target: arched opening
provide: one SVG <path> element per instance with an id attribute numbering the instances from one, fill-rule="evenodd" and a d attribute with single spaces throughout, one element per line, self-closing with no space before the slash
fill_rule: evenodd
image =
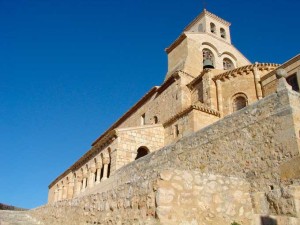
<path id="1" fill-rule="evenodd" d="M 237 94 L 233 99 L 232 103 L 233 105 L 232 104 L 233 110 L 233 112 L 237 111 L 247 106 L 248 104 L 247 96 L 243 94 Z"/>
<path id="2" fill-rule="evenodd" d="M 198 32 L 203 32 L 203 24 L 199 24 L 198 28 Z"/>
<path id="3" fill-rule="evenodd" d="M 104 166 L 102 166 L 100 176 L 100 180 L 102 180 L 104 172 Z"/>
<path id="4" fill-rule="evenodd" d="M 157 124 L 158 122 L 158 117 L 156 116 L 153 117 L 154 124 Z"/>
<path id="5" fill-rule="evenodd" d="M 208 49 L 207 50 L 206 48 L 202 50 L 203 56 L 203 69 L 212 68 L 214 68 L 214 56 L 212 52 Z"/>
<path id="6" fill-rule="evenodd" d="M 223 61 L 223 69 L 225 70 L 229 70 L 234 69 L 234 65 L 232 61 L 228 58 L 224 58 Z"/>
<path id="7" fill-rule="evenodd" d="M 292 74 L 292 75 L 286 78 L 288 84 L 292 86 L 292 90 L 299 92 L 299 86 L 297 76 L 297 72 L 296 74 Z"/>
<path id="8" fill-rule="evenodd" d="M 141 126 L 145 125 L 146 124 L 146 120 L 145 113 L 141 115 Z"/>
<path id="9" fill-rule="evenodd" d="M 107 178 L 111 177 L 110 176 L 111 166 L 111 148 L 108 148 L 109 157 L 109 161 L 107 174 Z"/>
<path id="10" fill-rule="evenodd" d="M 94 173 L 94 182 L 98 181 L 97 180 L 97 170 L 98 172 L 97 168 Z M 98 159 L 94 158 L 94 163 L 96 167 L 97 164 L 97 160 Z"/>
<path id="11" fill-rule="evenodd" d="M 137 154 L 135 160 L 139 159 L 139 158 L 143 157 L 149 153 L 149 149 L 146 147 L 139 147 L 137 151 Z"/>
<path id="12" fill-rule="evenodd" d="M 100 180 L 102 180 L 104 173 L 104 165 L 102 164 L 101 170 L 100 173 Z M 103 156 L 101 153 L 101 159 L 103 163 L 103 161 Z"/>
<path id="13" fill-rule="evenodd" d="M 84 187 L 87 188 L 88 184 L 89 177 L 88 179 L 88 176 L 85 180 L 85 182 Z M 89 167 L 87 163 L 86 165 L 86 173 L 88 173 L 89 169 Z"/>
<path id="14" fill-rule="evenodd" d="M 211 33 L 216 33 L 216 27 L 214 23 L 210 23 L 210 29 Z"/>
<path id="15" fill-rule="evenodd" d="M 226 39 L 226 32 L 224 28 L 220 28 L 220 34 L 222 38 Z"/>

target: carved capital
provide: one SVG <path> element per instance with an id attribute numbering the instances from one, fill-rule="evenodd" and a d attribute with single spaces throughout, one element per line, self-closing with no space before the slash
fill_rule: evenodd
<path id="1" fill-rule="evenodd" d="M 96 167 L 97 169 L 101 169 L 102 167 L 102 160 L 101 162 L 97 162 Z"/>
<path id="2" fill-rule="evenodd" d="M 96 167 L 91 167 L 90 170 L 91 173 L 95 173 L 96 171 Z"/>
<path id="3" fill-rule="evenodd" d="M 106 157 L 104 158 L 103 159 L 103 164 L 107 165 L 108 164 L 110 163 L 110 158 Z"/>

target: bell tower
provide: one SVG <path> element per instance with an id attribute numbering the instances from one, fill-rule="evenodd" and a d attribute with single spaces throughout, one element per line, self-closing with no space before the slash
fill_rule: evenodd
<path id="1" fill-rule="evenodd" d="M 168 55 L 168 71 L 166 77 L 166 79 L 176 71 L 181 70 L 189 74 L 194 77 L 198 76 L 203 70 L 207 68 L 221 70 L 229 70 L 252 63 L 231 44 L 230 26 L 231 24 L 223 19 L 211 13 L 204 9 L 184 30 L 180 36 L 167 48 L 165 50 Z"/>

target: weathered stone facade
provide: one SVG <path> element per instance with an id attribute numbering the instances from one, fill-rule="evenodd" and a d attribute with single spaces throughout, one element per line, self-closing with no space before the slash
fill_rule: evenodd
<path id="1" fill-rule="evenodd" d="M 74 164 L 49 185 L 49 204 L 33 211 L 34 216 L 51 224 L 191 224 L 203 225 L 230 224 L 235 221 L 241 224 L 266 224 L 276 220 L 278 225 L 289 224 L 299 224 L 300 208 L 300 159 L 299 155 L 300 143 L 300 103 L 299 86 L 300 57 L 297 56 L 281 66 L 269 63 L 259 63 L 251 64 L 231 43 L 229 28 L 230 24 L 222 19 L 204 10 L 184 31 L 182 35 L 167 49 L 169 66 L 165 81 L 161 86 L 152 88 L 148 93 L 92 144 L 92 148 Z"/>

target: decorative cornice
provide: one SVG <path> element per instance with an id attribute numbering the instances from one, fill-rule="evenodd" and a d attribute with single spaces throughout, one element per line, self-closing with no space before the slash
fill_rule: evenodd
<path id="1" fill-rule="evenodd" d="M 183 74 L 192 78 L 193 78 L 195 77 L 190 74 L 182 70 L 177 70 L 177 73 L 178 75 Z"/>
<path id="2" fill-rule="evenodd" d="M 219 117 L 220 117 L 220 112 L 216 110 L 210 108 L 204 105 L 195 104 L 191 106 L 193 106 L 193 109 L 201 111 L 209 114 L 212 115 Z"/>
<path id="3" fill-rule="evenodd" d="M 53 186 L 64 177 L 68 174 L 72 172 L 70 169 L 68 169 L 64 172 L 52 182 L 48 185 L 49 190 L 52 186 Z"/>
<path id="4" fill-rule="evenodd" d="M 169 47 L 165 48 L 165 52 L 168 54 L 177 46 L 186 38 L 186 34 L 185 33 L 181 33 L 180 35 Z"/>
<path id="5" fill-rule="evenodd" d="M 300 60 L 300 54 L 297 55 L 291 59 L 287 61 L 278 67 L 277 69 L 284 68 L 288 67 L 289 66 L 299 60 Z M 276 74 L 276 70 L 274 70 L 272 71 L 264 76 L 264 77 L 261 78 L 261 82 Z"/>
<path id="6" fill-rule="evenodd" d="M 204 9 L 194 20 L 185 27 L 183 32 L 181 34 L 170 46 L 165 49 L 166 52 L 169 53 L 180 43 L 186 38 L 186 34 L 184 32 L 187 31 L 203 17 L 206 16 L 208 16 L 216 20 L 221 23 L 222 23 L 226 26 L 230 26 L 231 24 L 227 21 Z"/>
<path id="7" fill-rule="evenodd" d="M 110 144 L 117 138 L 117 134 L 115 129 L 113 130 L 111 130 L 107 133 L 87 152 L 78 160 L 69 168 L 72 170 L 76 170 L 92 158 L 94 157 L 100 152 L 104 149 Z"/>
<path id="8" fill-rule="evenodd" d="M 269 70 L 277 68 L 279 65 L 280 64 L 268 63 L 257 63 L 249 65 L 248 65 L 231 70 L 225 72 L 215 76 L 213 79 L 214 81 L 219 80 L 229 79 L 231 77 L 238 77 L 236 76 L 241 75 L 244 73 L 248 74 L 249 73 L 255 68 L 256 68 L 259 70 Z"/>
<path id="9" fill-rule="evenodd" d="M 210 12 L 205 9 L 195 18 L 195 19 L 184 28 L 184 31 L 187 31 L 189 29 L 195 24 L 202 18 L 205 16 L 208 16 L 222 23 L 227 26 L 230 26 L 231 24 L 231 23 L 221 18 Z"/>
<path id="10" fill-rule="evenodd" d="M 158 95 L 160 94 L 166 89 L 179 78 L 178 72 L 176 71 L 166 80 L 165 80 L 163 84 L 157 89 L 157 93 Z"/>
<path id="11" fill-rule="evenodd" d="M 203 76 L 205 76 L 203 75 L 211 71 L 211 69 L 203 69 L 203 71 L 193 80 L 188 84 L 187 85 L 187 86 L 191 91 L 195 85 L 199 83 L 199 81 L 201 81 Z"/>
<path id="12" fill-rule="evenodd" d="M 105 132 L 98 138 L 92 143 L 92 146 L 96 145 L 96 143 L 111 131 L 116 128 L 122 123 L 131 115 L 141 106 L 155 94 L 159 88 L 160 87 L 155 86 L 147 93 L 131 108 L 120 118 Z"/>
<path id="13" fill-rule="evenodd" d="M 56 178 L 48 187 L 49 188 L 50 188 L 55 185 L 58 181 L 65 177 L 67 174 L 75 172 L 76 170 L 86 163 L 104 149 L 117 138 L 117 134 L 115 130 L 112 130 L 106 134 L 97 144 L 98 145 L 94 146 L 89 150 L 78 160 L 70 167 L 63 173 Z"/>
<path id="14" fill-rule="evenodd" d="M 220 113 L 219 112 L 208 107 L 203 105 L 199 105 L 193 104 L 182 111 L 178 113 L 165 122 L 163 124 L 164 128 L 165 127 L 171 124 L 180 118 L 184 116 L 193 110 L 198 110 L 212 115 L 220 117 Z"/>

